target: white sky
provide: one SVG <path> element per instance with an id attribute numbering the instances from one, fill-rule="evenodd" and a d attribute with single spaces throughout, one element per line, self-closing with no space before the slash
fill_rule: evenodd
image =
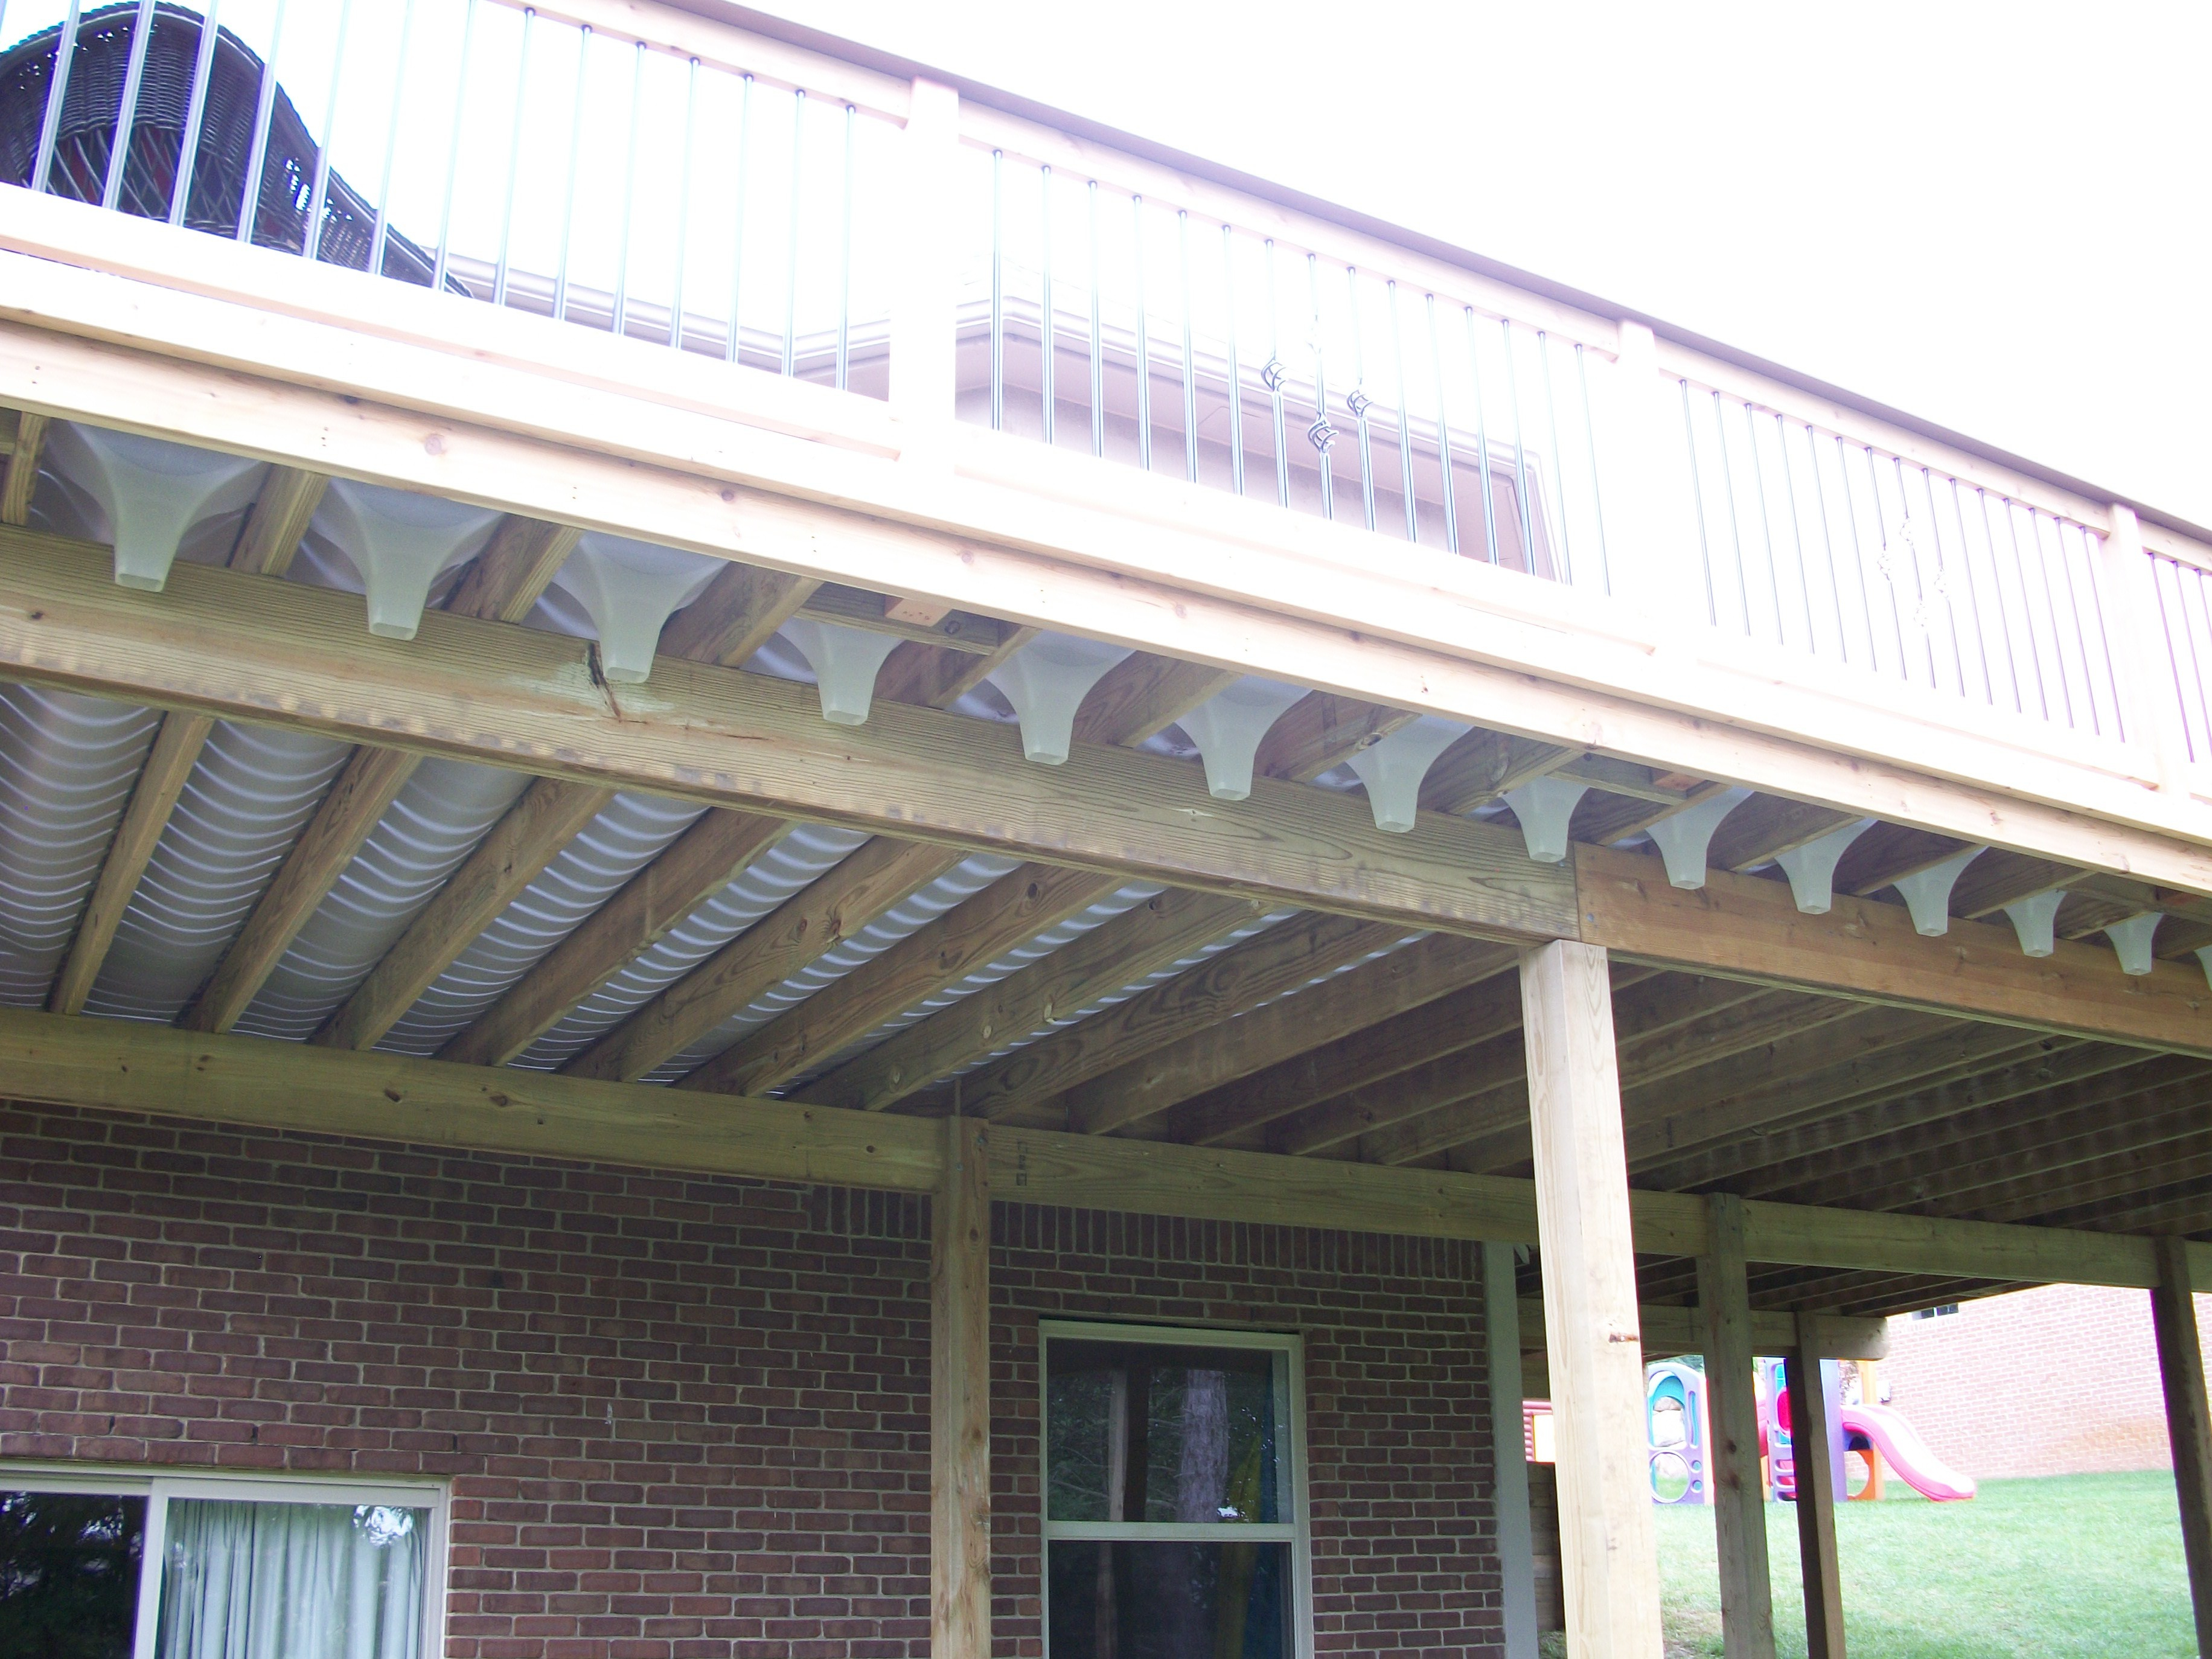
<path id="1" fill-rule="evenodd" d="M 1017 0 L 753 0 L 767 10 L 1059 106 L 1426 232 L 1753 351 L 2209 526 L 2212 522 L 2212 3 L 1598 6 L 1125 0 L 1095 9 Z"/>

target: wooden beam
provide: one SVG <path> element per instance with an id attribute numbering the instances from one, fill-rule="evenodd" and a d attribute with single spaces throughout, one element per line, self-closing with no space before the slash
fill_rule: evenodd
<path id="1" fill-rule="evenodd" d="M 1808 1344 L 1789 1352 L 1785 1364 L 1801 1568 L 1808 1659 L 1845 1659 L 1844 1626 L 1835 1528 L 1837 1481 L 1830 1455 L 1831 1411 L 1817 1347 Z"/>
<path id="2" fill-rule="evenodd" d="M 1855 821 L 1858 815 L 1773 795 L 1757 795 L 1732 810 L 1716 830 L 1707 854 L 1710 868 L 1742 871 L 1769 861 L 1783 853 L 1804 845 Z"/>
<path id="3" fill-rule="evenodd" d="M 1102 678 L 1082 702 L 1073 728 L 1077 740 L 1133 747 L 1163 730 L 1243 677 L 1237 672 L 1139 652 L 1123 659 Z"/>
<path id="4" fill-rule="evenodd" d="M 1917 935 L 1904 907 L 1839 896 L 1826 916 L 1800 914 L 1785 884 L 1711 870 L 1704 890 L 1679 890 L 1667 884 L 1660 859 L 1579 845 L 1574 853 L 1584 939 L 1630 957 L 1851 994 L 1902 1006 L 1965 1012 L 2014 1024 L 2212 1055 L 2212 1006 L 2203 972 L 2164 962 L 2142 978 L 2121 974 L 2109 951 L 2063 940 L 2048 959 L 2026 958 L 2010 926 L 1954 920 L 1944 937 Z"/>
<path id="5" fill-rule="evenodd" d="M 614 799 L 614 791 L 542 779 L 532 784 L 472 851 L 342 1006 L 332 1012 L 311 1040 L 326 1046 L 365 1049 L 378 1042 L 430 986 Z"/>
<path id="6" fill-rule="evenodd" d="M 80 1013 L 97 979 L 117 929 L 215 723 L 210 716 L 177 711 L 164 716 L 106 854 L 99 875 L 50 994 L 47 1006 L 57 1014 Z"/>
<path id="7" fill-rule="evenodd" d="M 1014 630 L 1016 625 L 969 611 L 947 608 L 933 623 L 908 619 L 915 614 L 886 608 L 886 595 L 840 584 L 823 583 L 803 603 L 799 612 L 814 619 L 896 636 L 903 640 L 975 656 L 993 656 Z"/>
<path id="8" fill-rule="evenodd" d="M 941 1174 L 941 1131 L 924 1121 L 726 1096 L 706 1099 L 663 1089 L 144 1024 L 0 1008 L 0 1097 L 543 1157 L 911 1192 L 934 1192 Z M 1044 1206 L 1480 1241 L 1538 1242 L 1537 1197 L 1532 1182 L 1426 1170 L 1401 1170 L 1000 1126 L 992 1132 L 993 1182 L 1000 1191 Z M 1746 1205 L 1747 1254 L 1756 1261 L 2022 1283 L 2073 1282 L 2147 1288 L 2157 1280 L 2151 1240 L 2124 1235 L 1753 1203 Z M 1709 1248 L 1705 1201 L 1693 1195 L 1640 1190 L 1629 1195 L 1638 1252 L 1692 1258 Z M 2189 1245 L 2198 1282 L 2212 1282 L 2212 1244 Z"/>
<path id="9" fill-rule="evenodd" d="M 1156 895 L 1020 971 L 983 988 L 866 1051 L 799 1091 L 797 1097 L 848 1109 L 879 1111 L 1029 1034 L 1143 979 L 1255 919 L 1248 902 L 1171 889 Z"/>
<path id="10" fill-rule="evenodd" d="M 747 1035 L 682 1079 L 681 1088 L 751 1095 L 776 1087 L 897 1015 L 916 1006 L 1012 950 L 1108 896 L 1120 886 L 1118 878 L 1041 864 L 1018 867 L 863 965 L 808 997 L 802 1004 Z"/>
<path id="11" fill-rule="evenodd" d="M 1709 1249 L 1696 1259 L 1710 1430 L 1706 1448 L 1708 1499 L 1715 1513 L 1724 1652 L 1729 1659 L 1773 1659 L 1775 1646 L 1754 1368 L 1757 1351 L 1748 1298 L 1742 1201 L 1731 1194 L 1709 1195 Z"/>
<path id="12" fill-rule="evenodd" d="M 440 1050 L 440 1059 L 464 1064 L 503 1066 L 520 1054 L 607 978 L 659 941 L 709 896 L 723 889 L 790 826 L 781 820 L 717 809 L 706 813 Z"/>
<path id="13" fill-rule="evenodd" d="M 289 466 L 272 465 L 240 529 L 239 538 L 228 562 L 232 569 L 272 576 L 283 576 L 289 566 L 327 488 L 328 475 Z"/>
<path id="14" fill-rule="evenodd" d="M 24 410 L 15 416 L 15 428 L 3 471 L 0 472 L 0 523 L 21 526 L 27 522 L 29 507 L 39 474 L 39 465 L 49 421 L 47 416 Z"/>
<path id="15" fill-rule="evenodd" d="M 1634 1239 L 1622 1139 L 1608 972 L 1603 950 L 1561 940 L 1524 953 L 1521 968 L 1530 1108 L 1534 1133 L 1548 1364 L 1555 1427 L 1568 1647 L 1583 1659 L 1647 1659 L 1662 1647 L 1656 1544 L 1649 1492 L 1643 1366 L 1637 1316 Z"/>
<path id="16" fill-rule="evenodd" d="M 2153 1316 L 2197 1642 L 2201 1652 L 2212 1653 L 2212 1411 L 2209 1407 L 2195 1289 L 2205 1283 L 2193 1273 L 2190 1249 L 2179 1237 L 2164 1237 L 2155 1243 L 2160 1279 L 2152 1291 Z"/>
<path id="17" fill-rule="evenodd" d="M 962 854 L 956 850 L 878 837 L 863 845 L 632 1012 L 627 1018 L 560 1068 L 568 1075 L 635 1081 L 688 1048 L 784 980 L 868 924 L 883 912 L 960 863 Z"/>
<path id="18" fill-rule="evenodd" d="M 906 641 L 895 647 L 878 672 L 875 694 L 884 700 L 947 710 L 1004 664 L 1041 630 L 1018 627 L 1005 636 L 998 648 L 986 655 L 978 655 Z"/>
<path id="19" fill-rule="evenodd" d="M 520 623 L 530 614 L 552 578 L 574 550 L 581 532 L 574 526 L 510 514 L 501 523 L 489 543 L 466 568 L 443 609 L 454 616 L 507 623 Z"/>
<path id="20" fill-rule="evenodd" d="M 1493 1469 L 1492 1506 L 1500 1583 L 1499 1602 L 1504 1659 L 1539 1659 L 1539 1638 L 1534 1594 L 1534 1547 L 1523 1413 L 1522 1351 L 1528 1340 L 1521 1328 L 1515 1244 L 1488 1241 L 1480 1246 L 1489 1436 Z M 1534 1340 L 1541 1346 L 1540 1326 Z"/>
<path id="21" fill-rule="evenodd" d="M 1419 804 L 1427 809 L 1455 814 L 1469 812 L 1537 777 L 1564 769 L 1578 757 L 1575 750 L 1479 727 L 1463 736 L 1437 758 L 1422 781 Z"/>
<path id="22" fill-rule="evenodd" d="M 189 1030 L 228 1032 L 250 1006 L 266 980 L 419 765 L 422 757 L 400 750 L 366 747 L 355 750 L 315 813 L 179 1023 Z"/>
<path id="23" fill-rule="evenodd" d="M 589 642 L 429 611 L 413 641 L 380 641 L 360 628 L 357 599 L 295 584 L 258 582 L 223 571 L 182 564 L 158 596 L 116 587 L 103 552 L 25 530 L 0 535 L 0 672 L 37 682 L 434 752 L 608 787 L 633 787 L 713 805 L 743 805 L 975 849 L 1005 852 L 1310 908 L 1513 937 L 1557 935 L 1575 927 L 1571 872 L 1531 862 L 1514 833 L 1433 813 L 1402 836 L 1376 830 L 1364 800 L 1261 779 L 1247 802 L 1212 800 L 1186 763 L 1110 746 L 1083 745 L 1060 768 L 1023 764 L 1012 730 L 897 703 L 881 703 L 862 727 L 823 722 L 812 687 L 663 656 L 646 684 L 611 687 L 592 675 Z"/>
<path id="24" fill-rule="evenodd" d="M 943 1176 L 933 1204 L 931 1286 L 931 1596 L 930 1652 L 939 1659 L 988 1659 L 991 1650 L 991 1376 L 989 1261 L 991 1237 L 991 1164 L 987 1128 L 977 1120 L 955 1117 L 943 1121 Z"/>
<path id="25" fill-rule="evenodd" d="M 1701 1307 L 1648 1301 L 1639 1304 L 1638 1316 L 1643 1350 L 1647 1361 L 1669 1357 L 1705 1354 L 1708 1341 Z M 1811 1339 L 1820 1344 L 1825 1358 L 1881 1358 L 1888 1355 L 1888 1326 L 1884 1317 L 1850 1317 L 1822 1313 Z M 1753 1354 L 1778 1355 L 1788 1352 L 1801 1338 L 1797 1315 L 1784 1310 L 1754 1310 L 1748 1316 Z M 1519 1308 L 1524 1352 L 1540 1352 L 1545 1343 L 1543 1303 L 1540 1299 L 1522 1299 Z"/>
<path id="26" fill-rule="evenodd" d="M 1287 920 L 1114 1006 L 962 1078 L 963 1109 L 992 1118 L 1012 1115 L 1206 1030 L 1394 945 L 1405 937 L 1403 927 L 1310 912 Z M 1069 1127 L 1088 1133 L 1110 1133 L 1133 1120 L 1107 1109 Z"/>
<path id="27" fill-rule="evenodd" d="M 736 666 L 748 659 L 803 607 L 821 584 L 811 580 L 734 562 L 718 573 L 701 596 L 672 617 L 662 630 L 659 653 Z"/>

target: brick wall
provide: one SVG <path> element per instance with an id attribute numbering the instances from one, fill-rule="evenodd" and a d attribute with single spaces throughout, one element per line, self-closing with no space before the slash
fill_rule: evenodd
<path id="1" fill-rule="evenodd" d="M 1890 1355 L 1878 1372 L 1893 1405 L 1910 1419 L 1937 1455 L 1978 1479 L 2171 1468 L 2171 1458 L 2147 1292 L 2094 1286 L 2051 1285 L 1961 1304 L 1958 1314 L 1927 1319 L 1897 1318 L 1890 1322 Z M 2197 1297 L 2200 1335 L 2212 1363 L 2212 1295 Z"/>
<path id="2" fill-rule="evenodd" d="M 1466 1244 L 1001 1206 L 995 1206 L 994 1273 L 994 1628 L 1000 1654 L 1041 1655 L 1037 1319 L 1064 1316 L 1296 1329 L 1303 1333 L 1316 1650 L 1321 1655 L 1419 1652 L 1443 1659 L 1502 1652 L 1477 1247 Z"/>
<path id="3" fill-rule="evenodd" d="M 927 1651 L 927 1208 L 917 1199 L 431 1151 L 0 1103 L 0 1455 L 210 1468 L 442 1476 L 454 1513 L 447 1651 L 457 1659 L 920 1656 Z M 1036 1320 L 1041 1315 L 1257 1323 L 1304 1331 L 1317 1618 L 1323 1652 L 1494 1653 L 1497 1595 L 1476 1267 L 1470 1247 L 1000 1206 L 994 1258 L 999 1650 L 1039 1653 Z"/>

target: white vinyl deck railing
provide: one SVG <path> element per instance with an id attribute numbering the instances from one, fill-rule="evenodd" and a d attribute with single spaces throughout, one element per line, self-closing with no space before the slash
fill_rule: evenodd
<path id="1" fill-rule="evenodd" d="M 889 396 L 899 296 L 914 292 L 911 198 L 945 205 L 953 418 L 1594 592 L 1621 594 L 1808 673 L 2033 732 L 2143 776 L 2212 774 L 2212 550 L 2118 508 L 1545 294 L 978 102 L 959 105 L 957 143 L 918 149 L 904 130 L 919 94 L 907 80 L 636 0 L 0 0 L 0 181 L 556 320 L 879 399 Z"/>

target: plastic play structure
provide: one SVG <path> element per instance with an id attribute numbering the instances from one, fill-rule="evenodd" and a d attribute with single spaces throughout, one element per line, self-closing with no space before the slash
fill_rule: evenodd
<path id="1" fill-rule="evenodd" d="M 1838 1362 L 1823 1361 L 1820 1367 L 1833 1427 L 1828 1449 L 1838 1494 L 1848 1491 L 1844 1475 L 1846 1453 L 1860 1454 L 1869 1476 L 1859 1498 L 1880 1497 L 1885 1466 L 1924 1496 L 1937 1502 L 1971 1499 L 1977 1483 L 1938 1459 L 1903 1414 L 1875 1401 L 1854 1401 L 1845 1397 Z M 1646 1419 L 1650 1484 L 1656 1503 L 1703 1504 L 1711 1502 L 1707 1449 L 1710 1443 L 1705 1378 L 1701 1370 L 1671 1360 L 1647 1367 Z M 1765 1484 L 1773 1497 L 1794 1502 L 1796 1490 L 1784 1360 L 1758 1360 L 1754 1377 Z"/>

